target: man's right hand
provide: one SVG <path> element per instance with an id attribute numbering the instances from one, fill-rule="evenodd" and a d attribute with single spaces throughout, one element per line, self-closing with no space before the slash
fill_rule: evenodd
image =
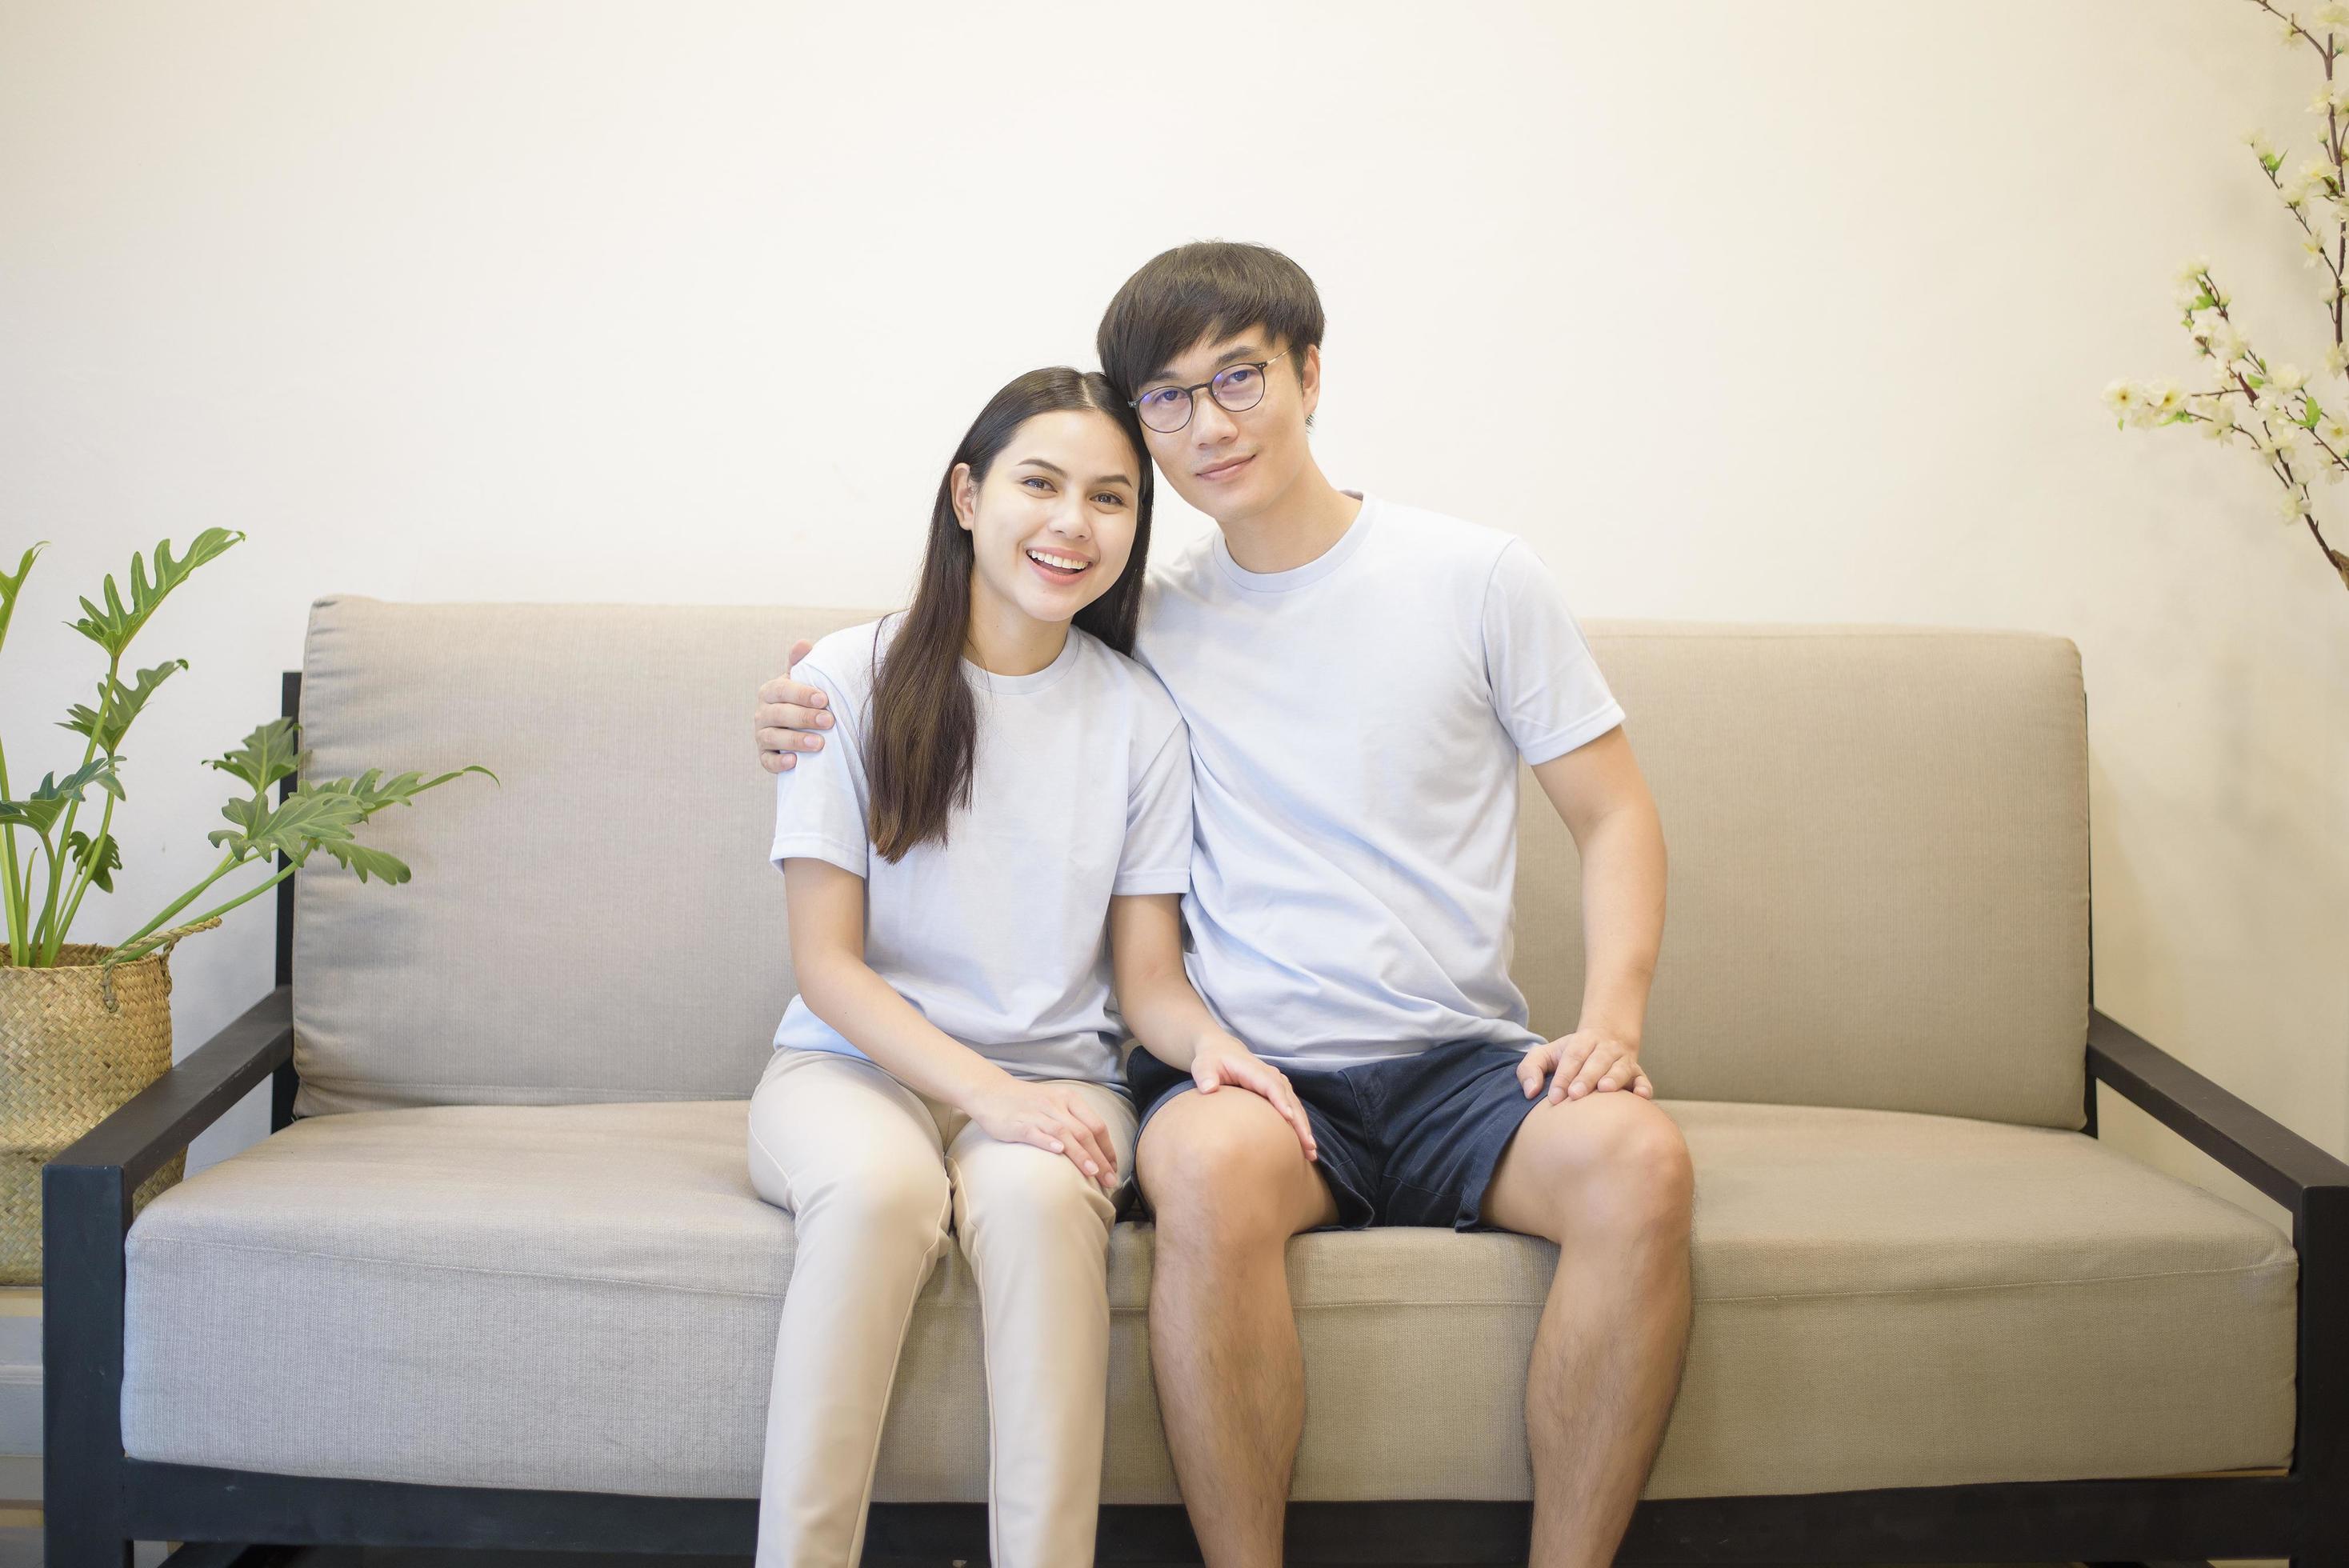
<path id="1" fill-rule="evenodd" d="M 802 638 L 791 648 L 785 675 L 771 679 L 760 687 L 754 715 L 754 735 L 761 764 L 769 773 L 780 773 L 796 767 L 796 752 L 820 749 L 825 742 L 820 731 L 831 727 L 833 721 L 823 690 L 794 681 L 788 673 L 812 647 L 812 640 Z"/>
<path id="2" fill-rule="evenodd" d="M 1308 1161 L 1318 1161 L 1318 1149 L 1309 1119 L 1285 1074 L 1253 1053 L 1244 1043 L 1226 1034 L 1203 1042 L 1194 1054 L 1191 1069 L 1195 1083 L 1201 1093 L 1212 1093 L 1226 1084 L 1253 1092 L 1267 1099 L 1296 1130 Z"/>

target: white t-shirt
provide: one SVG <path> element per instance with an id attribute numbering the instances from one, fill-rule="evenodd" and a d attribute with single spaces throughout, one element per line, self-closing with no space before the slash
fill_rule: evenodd
<path id="1" fill-rule="evenodd" d="M 1539 1042 L 1509 972 L 1520 759 L 1542 763 L 1602 735 L 1624 720 L 1557 582 L 1527 544 L 1507 533 L 1371 497 L 1344 535 L 1317 560 L 1287 573 L 1250 573 L 1236 564 L 1218 531 L 1151 573 L 1135 655 L 1164 681 L 1189 730 L 1194 766 L 1195 855 L 1185 908 L 1191 978 L 1223 1026 L 1267 1058 L 1288 1068 L 1336 1068 L 1414 1053 L 1435 1044 L 1475 1038 L 1522 1048 Z"/>
<path id="2" fill-rule="evenodd" d="M 1127 1035 L 1114 1008 L 1106 923 L 1111 896 L 1185 891 L 1192 836 L 1188 738 L 1174 705 L 1148 671 L 1074 626 L 1054 663 L 1028 676 L 997 676 L 965 660 L 979 708 L 971 800 L 950 818 L 947 841 L 926 841 L 892 864 L 872 845 L 864 747 L 876 644 L 885 651 L 903 618 L 900 614 L 825 636 L 795 669 L 796 678 L 823 689 L 835 719 L 823 746 L 777 777 L 777 823 L 770 858 L 814 857 L 866 879 L 865 962 L 936 1026 L 1020 1078 L 1080 1079 L 1123 1087 L 1119 1047 Z M 864 1056 L 794 996 L 777 1031 L 774 1044 Z"/>

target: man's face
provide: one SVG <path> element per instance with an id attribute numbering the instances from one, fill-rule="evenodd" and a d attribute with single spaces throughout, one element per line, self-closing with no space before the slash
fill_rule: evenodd
<path id="1" fill-rule="evenodd" d="M 1306 418 L 1318 403 L 1319 348 L 1308 347 L 1300 356 L 1257 327 L 1219 339 L 1204 339 L 1138 387 L 1151 456 L 1183 500 L 1223 524 L 1248 521 L 1287 493 L 1308 460 Z M 1205 387 L 1193 391 L 1189 420 L 1172 433 L 1148 428 L 1153 394 L 1206 382 L 1227 370 L 1235 372 L 1225 397 L 1238 403 L 1260 389 L 1260 400 L 1240 411 L 1226 410 Z M 1234 368 L 1270 360 L 1260 372 Z"/>

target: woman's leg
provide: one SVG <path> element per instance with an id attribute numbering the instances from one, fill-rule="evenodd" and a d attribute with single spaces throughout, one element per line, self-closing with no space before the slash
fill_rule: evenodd
<path id="1" fill-rule="evenodd" d="M 905 1333 L 916 1296 L 946 1246 L 949 1191 L 938 1126 L 921 1099 L 882 1069 L 857 1057 L 785 1047 L 766 1071 L 750 1103 L 748 1156 L 752 1182 L 761 1197 L 793 1212 L 796 1245 L 775 1352 L 763 1458 L 756 1559 L 759 1568 L 853 1568 L 860 1557 L 881 1431 Z"/>
<path id="2" fill-rule="evenodd" d="M 1106 1251 L 1114 1213 L 1113 1200 L 1064 1158 L 1030 1145 L 999 1142 L 974 1124 L 963 1123 L 948 1144 L 957 1230 L 979 1286 L 990 1410 L 990 1558 L 995 1568 L 1081 1568 L 1092 1563 L 1104 1434 L 1109 1344 Z M 1126 1097 L 1102 1086 L 1084 1085 L 1087 1099 L 1109 1130 L 1121 1173 L 1132 1174 L 1135 1142 L 1135 1115 Z"/>

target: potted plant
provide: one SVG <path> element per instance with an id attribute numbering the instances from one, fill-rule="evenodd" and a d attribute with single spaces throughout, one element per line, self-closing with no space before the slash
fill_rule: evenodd
<path id="1" fill-rule="evenodd" d="M 0 944 L 0 1285 L 39 1283 L 41 1166 L 171 1066 L 168 962 L 173 944 L 270 889 L 321 850 L 360 877 L 403 883 L 411 873 L 397 858 L 356 841 L 355 830 L 376 812 L 472 771 L 495 778 L 477 764 L 429 779 L 417 772 L 305 781 L 296 724 L 280 717 L 254 729 L 241 746 L 209 762 L 243 787 L 222 809 L 229 825 L 208 835 L 222 857 L 201 881 L 113 946 L 67 941 L 90 889 L 110 893 L 121 861 L 112 817 L 127 795 L 120 776 L 122 741 L 153 694 L 188 662 L 175 658 L 141 670 L 126 663 L 130 645 L 166 598 L 196 570 L 243 541 L 240 531 L 207 529 L 176 557 L 168 539 L 155 546 L 153 571 L 134 552 L 127 599 L 110 574 L 71 624 L 107 655 L 95 705 L 75 704 L 60 726 L 85 738 L 80 764 L 61 778 L 51 772 L 20 799 L 11 788 L 5 746 L 0 743 L 0 904 L 5 904 L 5 944 Z M 13 575 L 0 570 L 0 645 L 41 544 L 26 551 Z M 186 912 L 246 867 L 270 872 L 191 916 Z M 184 1153 L 152 1176 L 134 1196 L 134 1211 L 182 1175 Z M 295 786 L 282 801 L 271 801 L 272 788 L 290 779 Z"/>

